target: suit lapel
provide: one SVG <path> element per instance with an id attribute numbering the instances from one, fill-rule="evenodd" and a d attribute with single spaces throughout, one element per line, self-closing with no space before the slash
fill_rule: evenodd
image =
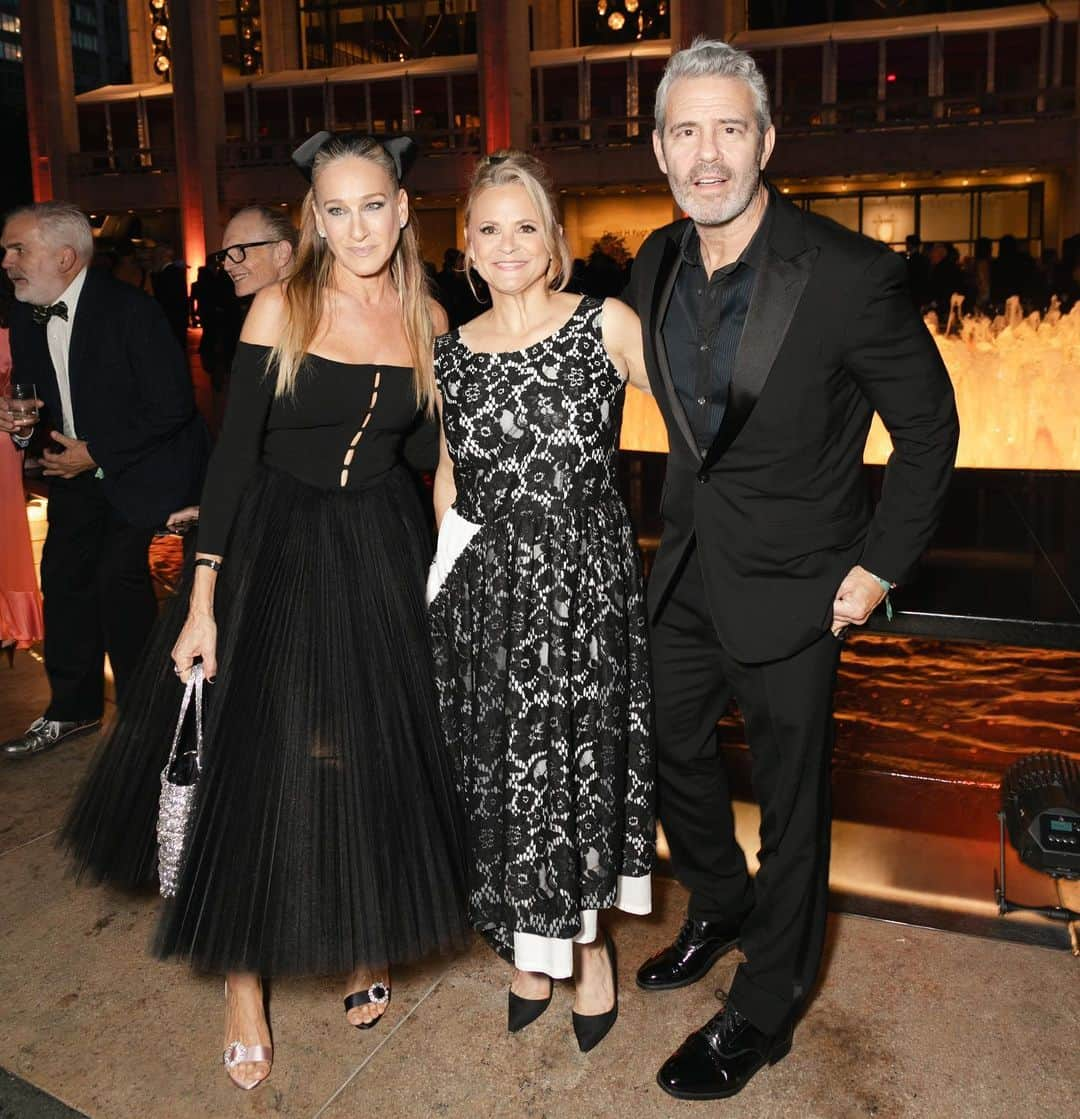
<path id="1" fill-rule="evenodd" d="M 704 458 L 703 469 L 708 469 L 725 453 L 747 422 L 762 392 L 806 286 L 817 254 L 817 247 L 803 247 L 790 257 L 777 249 L 777 243 L 790 242 L 792 215 L 781 210 L 791 205 L 781 200 L 774 215 L 774 229 L 765 263 L 756 281 L 736 356 L 725 412 L 718 432 Z"/>
<path id="2" fill-rule="evenodd" d="M 665 241 L 657 272 L 657 282 L 653 289 L 650 311 L 648 336 L 651 340 L 657 359 L 657 364 L 673 417 L 695 458 L 699 459 L 701 454 L 672 378 L 666 347 L 664 343 L 662 327 L 681 264 L 677 239 L 670 238 Z"/>

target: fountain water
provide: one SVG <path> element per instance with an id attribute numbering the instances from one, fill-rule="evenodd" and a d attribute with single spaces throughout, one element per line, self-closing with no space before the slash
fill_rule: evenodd
<path id="1" fill-rule="evenodd" d="M 991 319 L 984 316 L 961 316 L 960 302 L 954 297 L 945 333 L 938 334 L 936 316 L 927 323 L 951 376 L 962 426 L 957 466 L 971 468 L 1050 470 L 1080 470 L 1080 303 L 1064 316 L 1056 297 L 1045 316 L 1034 313 L 1025 317 L 1018 298 L 1010 298 L 1003 314 Z M 621 447 L 627 450 L 666 452 L 667 444 L 662 421 L 652 400 L 629 388 L 624 413 Z M 876 416 L 864 452 L 866 463 L 884 464 L 891 450 L 890 439 Z"/>

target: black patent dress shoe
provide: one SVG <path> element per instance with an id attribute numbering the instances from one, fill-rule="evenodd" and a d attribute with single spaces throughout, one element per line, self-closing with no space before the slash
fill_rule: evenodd
<path id="1" fill-rule="evenodd" d="M 720 922 L 695 920 L 687 917 L 674 942 L 651 957 L 638 969 L 636 982 L 639 988 L 647 990 L 666 990 L 679 988 L 692 984 L 705 976 L 717 960 L 738 943 L 740 922 Z"/>
<path id="2" fill-rule="evenodd" d="M 771 1036 L 764 1034 L 730 1004 L 689 1037 L 659 1071 L 656 1080 L 663 1090 L 674 1097 L 686 1100 L 713 1100 L 731 1097 L 740 1092 L 759 1069 L 776 1063 L 789 1053 L 792 1045 L 792 1026 L 787 1026 L 778 1034 Z"/>
<path id="3" fill-rule="evenodd" d="M 51 749 L 67 739 L 97 730 L 100 726 L 100 719 L 68 722 L 51 720 L 41 717 L 34 721 L 23 735 L 0 744 L 0 753 L 5 757 L 15 759 L 27 758 Z"/>

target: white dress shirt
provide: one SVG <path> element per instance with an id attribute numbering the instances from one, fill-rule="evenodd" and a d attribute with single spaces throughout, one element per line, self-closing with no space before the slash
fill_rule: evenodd
<path id="1" fill-rule="evenodd" d="M 63 433 L 70 438 L 78 438 L 72 402 L 69 372 L 69 356 L 71 337 L 78 303 L 84 284 L 87 270 L 84 266 L 55 302 L 63 302 L 67 305 L 68 316 L 66 321 L 57 315 L 51 316 L 46 325 L 47 344 L 54 368 L 61 402 Z"/>

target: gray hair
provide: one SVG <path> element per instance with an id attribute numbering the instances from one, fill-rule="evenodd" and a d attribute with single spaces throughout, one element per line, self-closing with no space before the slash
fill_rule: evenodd
<path id="1" fill-rule="evenodd" d="M 47 201 L 20 206 L 9 213 L 8 219 L 25 214 L 31 215 L 37 220 L 44 238 L 54 247 L 71 247 L 81 262 L 89 264 L 94 254 L 93 235 L 89 220 L 81 209 L 72 203 L 60 201 Z"/>
<path id="2" fill-rule="evenodd" d="M 718 40 L 712 40 L 699 36 L 692 42 L 691 46 L 677 52 L 670 57 L 656 92 L 655 107 L 655 128 L 659 136 L 663 136 L 667 98 L 672 84 L 681 78 L 712 77 L 732 77 L 744 81 L 750 88 L 756 103 L 755 112 L 759 135 L 763 136 L 770 126 L 771 118 L 768 87 L 752 55 Z"/>
<path id="3" fill-rule="evenodd" d="M 295 253 L 299 242 L 299 233 L 286 212 L 280 209 L 276 210 L 268 206 L 260 204 L 253 204 L 244 207 L 234 213 L 231 220 L 244 215 L 251 215 L 257 217 L 262 223 L 267 233 L 274 239 L 288 242 Z"/>

